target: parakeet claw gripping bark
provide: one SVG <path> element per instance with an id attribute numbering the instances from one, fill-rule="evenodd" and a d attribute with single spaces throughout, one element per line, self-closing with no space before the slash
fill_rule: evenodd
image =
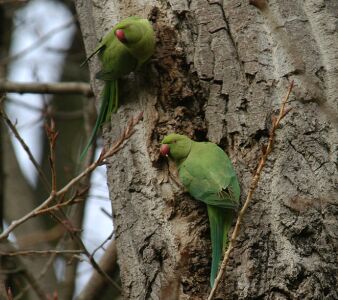
<path id="1" fill-rule="evenodd" d="M 223 150 L 215 144 L 208 142 L 196 142 L 183 135 L 175 134 L 171 134 L 162 139 L 160 153 L 173 159 L 177 166 L 180 180 L 192 197 L 207 204 L 210 228 L 212 247 L 212 262 L 210 280 L 211 287 L 213 285 L 224 250 L 227 246 L 227 235 L 232 223 L 233 215 L 239 204 L 240 188 L 236 175 L 230 160 Z"/>
<path id="2" fill-rule="evenodd" d="M 132 16 L 123 20 L 113 27 L 113 29 L 105 36 L 91 55 L 87 58 L 86 62 L 97 52 L 102 63 L 102 69 L 96 74 L 96 78 L 105 81 L 105 86 L 102 95 L 102 100 L 99 114 L 90 139 L 82 153 L 80 159 L 82 160 L 96 136 L 97 132 L 104 122 L 109 121 L 111 114 L 116 112 L 119 104 L 118 97 L 118 84 L 120 78 L 138 69 L 150 58 L 154 51 L 155 43 L 155 36 L 152 26 L 148 20 L 136 16 Z"/>

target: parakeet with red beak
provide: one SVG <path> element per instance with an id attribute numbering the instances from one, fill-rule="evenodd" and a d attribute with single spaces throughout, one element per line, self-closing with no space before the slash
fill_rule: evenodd
<path id="1" fill-rule="evenodd" d="M 160 153 L 173 159 L 178 169 L 179 178 L 192 197 L 205 203 L 207 207 L 210 225 L 212 248 L 212 262 L 210 280 L 211 287 L 213 286 L 218 269 L 223 253 L 227 246 L 227 235 L 232 223 L 233 216 L 239 204 L 240 188 L 237 177 L 230 160 L 223 150 L 214 143 L 206 142 L 195 142 L 186 136 L 177 134 L 170 134 L 162 140 L 161 144 Z"/>
<path id="2" fill-rule="evenodd" d="M 117 111 L 119 102 L 118 100 L 119 96 L 118 83 L 119 79 L 133 71 L 137 70 L 150 58 L 154 51 L 155 43 L 155 35 L 152 26 L 148 20 L 136 16 L 132 16 L 125 19 L 118 23 L 102 40 L 96 49 L 87 59 L 84 63 L 86 63 L 91 57 L 97 53 L 102 64 L 102 69 L 96 74 L 96 78 L 105 81 L 105 86 L 102 95 L 102 101 L 100 111 L 93 131 L 88 143 L 81 155 L 82 160 L 96 136 L 97 132 L 104 122 L 109 121 L 111 114 Z"/>

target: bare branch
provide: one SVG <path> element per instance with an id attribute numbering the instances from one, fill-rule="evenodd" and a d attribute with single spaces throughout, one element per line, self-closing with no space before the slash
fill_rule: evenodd
<path id="1" fill-rule="evenodd" d="M 55 250 L 51 249 L 53 250 L 32 250 L 18 251 L 10 252 L 0 251 L 0 255 L 3 256 L 19 256 L 38 255 L 48 255 L 52 254 L 61 255 L 77 255 L 84 254 L 84 251 L 82 250 Z"/>
<path id="2" fill-rule="evenodd" d="M 242 208 L 239 213 L 236 223 L 235 228 L 231 237 L 229 243 L 227 250 L 224 255 L 224 257 L 213 287 L 209 295 L 208 300 L 212 300 L 218 287 L 221 280 L 224 274 L 230 254 L 234 248 L 237 238 L 239 234 L 240 226 L 242 222 L 244 215 L 247 209 L 252 198 L 253 194 L 257 187 L 263 167 L 264 167 L 267 159 L 273 148 L 276 131 L 278 128 L 281 120 L 286 116 L 290 109 L 285 109 L 285 106 L 289 98 L 291 92 L 294 86 L 294 81 L 292 81 L 289 86 L 287 93 L 285 97 L 282 101 L 278 117 L 272 121 L 272 128 L 270 132 L 269 139 L 267 146 L 261 157 L 259 164 L 253 177 L 251 183 L 245 202 Z"/>
<path id="3" fill-rule="evenodd" d="M 39 281 L 46 273 L 53 263 L 56 256 L 56 254 L 52 254 L 48 261 L 45 265 L 44 267 L 38 275 L 37 274 L 36 280 Z M 16 295 L 14 299 L 17 300 L 21 299 L 26 293 L 27 292 L 28 292 L 32 285 L 28 284 L 23 288 L 22 289 L 18 295 Z"/>
<path id="4" fill-rule="evenodd" d="M 134 128 L 137 123 L 141 120 L 143 116 L 143 111 L 136 116 L 130 119 L 124 131 L 121 135 L 119 139 L 114 143 L 108 151 L 103 150 L 99 157 L 97 161 L 93 163 L 97 166 L 104 164 L 107 158 L 113 155 L 121 149 L 125 144 L 124 142 L 134 133 Z M 120 292 L 121 292 L 120 286 L 98 265 L 93 256 L 89 252 L 86 248 L 83 242 L 76 231 L 72 236 L 74 237 L 84 251 L 93 267 L 97 272 L 99 274 L 108 282 L 112 285 Z"/>
<path id="5" fill-rule="evenodd" d="M 128 124 L 118 140 L 107 151 L 103 150 L 101 154 L 97 160 L 91 164 L 81 173 L 57 192 L 56 189 L 55 179 L 53 179 L 53 188 L 50 195 L 43 203 L 21 218 L 12 222 L 9 226 L 0 236 L 0 240 L 7 238 L 10 232 L 11 232 L 17 227 L 31 218 L 43 213 L 47 212 L 51 213 L 49 206 L 56 198 L 64 195 L 64 194 L 84 177 L 91 173 L 97 166 L 104 164 L 107 158 L 113 155 L 121 149 L 134 132 L 134 127 L 141 119 L 143 115 L 142 112 L 135 117 L 131 118 Z M 77 231 L 69 226 L 55 215 L 53 214 L 57 221 L 66 227 L 67 230 L 80 246 L 83 250 L 83 252 L 89 259 L 89 261 L 93 267 L 104 279 L 115 287 L 119 291 L 121 291 L 120 286 L 113 280 L 110 277 L 104 270 L 102 270 L 93 257 L 86 248 Z M 54 145 L 57 134 L 55 132 L 52 125 L 47 131 L 50 139 L 50 144 Z"/>
<path id="6" fill-rule="evenodd" d="M 120 292 L 122 291 L 120 286 L 106 273 L 106 271 L 101 268 L 95 260 L 93 256 L 89 253 L 80 237 L 79 238 L 78 234 L 76 234 L 74 235 L 77 241 L 85 252 L 85 254 L 89 259 L 89 261 L 93 267 L 97 272 L 97 273 L 101 275 L 103 279 L 104 279 L 113 286 Z"/>
<path id="7" fill-rule="evenodd" d="M 69 206 L 80 203 L 85 201 L 85 199 L 83 198 L 72 197 L 72 198 L 64 202 L 58 203 L 52 206 L 47 207 L 43 209 L 39 210 L 39 214 L 44 214 L 48 212 L 48 213 L 50 212 L 57 211 L 63 208 L 64 207 Z"/>
<path id="8" fill-rule="evenodd" d="M 96 272 L 94 272 L 91 277 L 87 284 L 81 292 L 77 299 L 80 300 L 85 300 L 94 299 L 102 294 L 102 290 L 105 286 L 105 282 L 101 276 Z M 100 268 L 107 273 L 111 275 L 116 267 L 117 257 L 117 253 L 116 244 L 114 240 L 109 243 L 108 247 L 99 263 Z"/>
<path id="9" fill-rule="evenodd" d="M 105 208 L 101 207 L 101 210 L 106 216 L 112 220 L 113 219 L 112 214 L 108 212 Z M 97 197 L 96 195 L 95 197 Z"/>
<path id="10" fill-rule="evenodd" d="M 84 114 L 83 109 L 68 111 L 61 111 L 53 109 L 51 106 L 47 105 L 46 107 L 42 108 L 11 98 L 10 99 L 7 95 L 6 99 L 6 103 L 12 104 L 16 106 L 22 107 L 32 111 L 40 112 L 42 115 L 59 120 L 71 120 L 83 118 Z"/>
<path id="11" fill-rule="evenodd" d="M 50 191 L 50 185 L 48 180 L 38 163 L 35 159 L 31 151 L 25 142 L 20 135 L 16 128 L 16 127 L 11 121 L 3 108 L 3 106 L 1 102 L 0 104 L 0 114 L 3 119 L 13 133 L 15 137 L 19 142 L 27 154 L 30 160 L 34 166 L 38 173 L 38 174 L 42 181 L 45 187 L 48 192 Z"/>
<path id="12" fill-rule="evenodd" d="M 55 150 L 56 142 L 58 135 L 58 133 L 55 128 L 55 123 L 53 119 L 51 119 L 50 124 L 46 123 L 45 124 L 45 130 L 49 141 L 50 153 L 49 159 L 52 176 L 51 180 L 52 182 L 52 189 L 51 194 L 55 194 L 57 190 L 56 171 L 56 163 Z"/>
<path id="13" fill-rule="evenodd" d="M 125 143 L 123 142 L 127 141 L 134 132 L 133 128 L 135 127 L 142 117 L 142 112 L 139 115 L 131 119 L 128 124 L 124 131 L 121 135 L 119 139 L 115 142 L 107 152 L 103 151 L 98 159 L 90 165 L 82 172 L 77 176 L 70 181 L 62 188 L 58 191 L 51 195 L 43 202 L 37 207 L 33 210 L 21 218 L 12 222 L 0 235 L 0 240 L 7 238 L 10 233 L 17 227 L 33 217 L 40 214 L 44 209 L 48 207 L 55 198 L 64 195 L 68 191 L 85 176 L 92 172 L 95 168 L 105 163 L 105 159 L 113 155 L 123 148 Z"/>
<path id="14" fill-rule="evenodd" d="M 46 297 L 44 289 L 43 289 L 38 280 L 33 273 L 29 270 L 20 256 L 16 256 L 18 257 L 9 258 L 7 257 L 8 260 L 13 260 L 16 267 L 17 268 L 13 271 L 20 274 L 27 280 L 29 284 L 28 286 L 34 289 L 35 292 L 38 298 L 39 299 L 44 300 Z M 15 252 L 15 248 L 9 243 L 6 243 L 4 246 L 12 252 Z M 1 272 L 6 273 L 6 269 L 4 267 L 1 271 Z M 13 272 L 12 268 L 11 270 L 7 270 L 7 272 Z M 12 264 L 9 265 L 13 265 L 13 262 Z"/>
<path id="15" fill-rule="evenodd" d="M 94 250 L 91 255 L 92 256 L 94 257 L 96 253 L 99 249 L 103 249 L 103 247 L 107 242 L 113 238 L 115 231 L 113 230 L 109 236 L 96 248 Z"/>
<path id="16" fill-rule="evenodd" d="M 27 0 L 0 0 L 0 5 L 9 5 L 13 4 L 14 5 L 21 4 L 25 4 L 29 1 Z"/>
<path id="17" fill-rule="evenodd" d="M 22 83 L 6 81 L 0 81 L 0 92 L 14 93 L 18 93 L 22 94 L 22 93 L 45 94 L 82 94 L 87 97 L 91 97 L 94 95 L 92 90 L 89 84 L 81 82 L 70 82 L 48 83 Z"/>

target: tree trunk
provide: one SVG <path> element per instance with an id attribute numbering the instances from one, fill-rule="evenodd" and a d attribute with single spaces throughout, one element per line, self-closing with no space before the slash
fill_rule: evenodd
<path id="1" fill-rule="evenodd" d="M 144 111 L 144 119 L 122 151 L 110 159 L 107 165 L 108 181 L 114 216 L 118 256 L 125 299 L 206 299 L 209 289 L 211 250 L 206 207 L 192 198 L 176 183 L 175 173 L 158 154 L 159 142 L 169 132 L 183 133 L 197 140 L 209 140 L 218 144 L 229 154 L 240 180 L 243 201 L 246 195 L 263 146 L 267 142 L 272 117 L 276 112 L 291 80 L 296 84 L 289 106 L 293 108 L 277 132 L 274 149 L 263 172 L 257 191 L 245 217 L 241 232 L 218 294 L 219 299 L 338 299 L 337 239 L 338 225 L 337 193 L 335 180 L 337 175 L 337 143 L 338 47 L 337 28 L 338 6 L 336 1 L 293 0 L 275 1 L 254 0 L 250 1 L 174 0 L 161 1 L 147 0 L 96 2 L 77 0 L 76 5 L 88 55 L 94 48 L 99 38 L 119 20 L 130 15 L 151 16 L 157 36 L 156 58 L 141 71 L 124 79 L 121 95 L 122 103 L 118 111 L 111 119 L 111 128 L 105 127 L 104 138 L 106 147 L 117 137 L 130 117 L 140 111 Z M 100 64 L 94 59 L 90 65 L 92 79 Z M 99 93 L 96 87 L 98 104 Z"/>

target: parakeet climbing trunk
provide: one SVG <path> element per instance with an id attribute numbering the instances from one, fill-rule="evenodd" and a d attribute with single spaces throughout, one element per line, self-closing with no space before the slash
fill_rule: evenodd
<path id="1" fill-rule="evenodd" d="M 276 137 L 274 147 L 261 176 L 257 190 L 244 218 L 238 239 L 218 292 L 220 299 L 337 299 L 337 234 L 338 230 L 336 177 L 337 145 L 338 45 L 336 27 L 338 12 L 336 1 L 293 0 L 263 1 L 145 0 L 110 2 L 100 6 L 89 1 L 78 0 L 77 9 L 86 45 L 89 50 L 94 49 L 99 36 L 116 21 L 131 15 L 149 16 L 154 25 L 157 39 L 156 52 L 150 68 L 143 70 L 120 85 L 122 107 L 111 119 L 111 130 L 103 133 L 106 147 L 119 135 L 131 116 L 143 111 L 144 119 L 121 152 L 108 161 L 107 170 L 124 299 L 206 299 L 210 289 L 209 274 L 212 254 L 208 216 L 205 204 L 194 200 L 180 185 L 174 164 L 167 166 L 166 159 L 159 159 L 158 148 L 163 136 L 175 131 L 199 141 L 210 141 L 217 144 L 229 155 L 240 181 L 242 204 L 250 186 L 250 182 L 271 129 L 271 117 L 275 114 L 291 80 L 295 80 L 296 86 L 288 104 L 293 109 L 283 121 Z M 99 65 L 93 61 L 89 64 L 94 75 Z"/>
<path id="2" fill-rule="evenodd" d="M 117 112 L 119 100 L 118 83 L 119 79 L 133 71 L 138 71 L 142 65 L 148 61 L 153 54 L 155 45 L 155 37 L 152 25 L 147 19 L 136 16 L 130 16 L 117 23 L 101 40 L 97 46 L 88 57 L 83 64 L 87 63 L 93 56 L 97 54 L 101 62 L 101 70 L 96 73 L 96 78 L 105 81 L 105 86 L 102 95 L 100 111 L 90 139 L 80 157 L 81 161 L 83 159 L 90 146 L 93 142 L 99 129 L 105 122 L 110 121 L 111 114 Z"/>

